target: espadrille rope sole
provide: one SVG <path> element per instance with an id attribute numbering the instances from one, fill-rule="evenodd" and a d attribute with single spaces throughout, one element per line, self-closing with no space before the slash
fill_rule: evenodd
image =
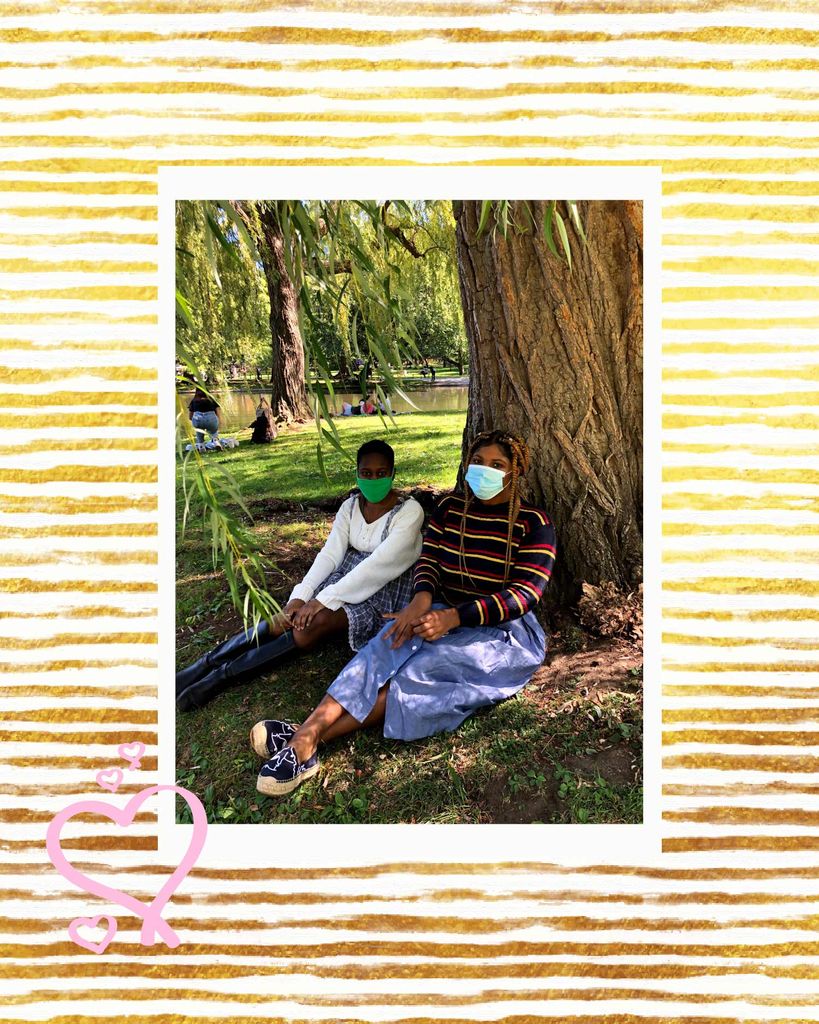
<path id="1" fill-rule="evenodd" d="M 303 782 L 317 774 L 320 768 L 320 763 L 316 764 L 298 774 L 294 779 L 284 782 L 279 782 L 269 777 L 259 775 L 257 779 L 257 783 L 256 787 L 259 792 L 265 795 L 274 796 L 283 796 L 293 791 Z"/>

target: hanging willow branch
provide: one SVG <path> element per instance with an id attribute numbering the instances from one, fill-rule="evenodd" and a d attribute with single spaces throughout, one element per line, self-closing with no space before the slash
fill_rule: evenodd
<path id="1" fill-rule="evenodd" d="M 259 547 L 252 536 L 228 509 L 229 503 L 234 502 L 252 522 L 252 517 L 243 499 L 237 481 L 224 465 L 204 459 L 194 442 L 193 429 L 178 398 L 177 420 L 177 445 L 182 464 L 181 482 L 184 506 L 180 536 L 185 534 L 192 516 L 194 496 L 198 497 L 203 531 L 210 536 L 212 561 L 215 570 L 221 564 L 227 579 L 233 606 L 241 610 L 246 628 L 252 622 L 254 629 L 262 619 L 272 619 L 281 608 L 268 591 Z M 187 383 L 182 375 L 178 380 Z M 190 448 L 185 450 L 186 439 Z M 200 388 L 209 395 L 205 387 Z"/>
<path id="2" fill-rule="evenodd" d="M 587 241 L 578 209 L 577 201 L 563 200 L 567 216 L 562 216 L 558 209 L 558 200 L 549 200 L 543 218 L 542 229 L 544 240 L 550 252 L 557 258 L 565 262 L 571 271 L 572 259 L 571 247 L 566 225 L 567 218 L 585 247 Z M 530 203 L 526 200 L 515 204 L 507 200 L 483 200 L 476 234 L 478 238 L 487 231 L 491 215 L 493 219 L 492 230 L 493 239 L 497 230 L 506 239 L 510 227 L 514 228 L 518 233 L 537 232 L 538 224 Z M 520 213 L 527 223 L 521 224 L 514 216 L 515 212 Z M 562 253 L 557 249 L 556 236 L 562 248 Z M 513 209 L 516 204 L 519 210 Z"/>
<path id="3" fill-rule="evenodd" d="M 217 256 L 240 263 L 238 248 L 244 246 L 258 266 L 262 264 L 259 249 L 264 243 L 263 218 L 273 218 L 283 237 L 286 268 L 298 296 L 298 316 L 302 339 L 306 339 L 305 318 L 317 322 L 311 295 L 320 292 L 340 320 L 342 307 L 354 310 L 351 350 L 376 371 L 375 393 L 394 425 L 386 394 L 395 392 L 414 408 L 414 404 L 402 389 L 394 370 L 406 357 L 421 358 L 415 340 L 415 325 L 405 310 L 411 298 L 402 284 L 399 262 L 391 258 L 391 247 L 399 246 L 419 259 L 423 254 L 413 237 L 423 231 L 415 222 L 415 212 L 406 201 L 306 202 L 298 200 L 225 201 L 218 200 L 193 203 L 213 283 L 222 288 Z M 250 535 L 226 508 L 231 501 L 248 516 L 237 483 L 222 465 L 204 459 L 193 444 L 183 464 L 182 482 L 185 504 L 183 530 L 195 502 L 200 505 L 206 530 L 210 531 L 214 566 L 221 560 L 235 607 L 242 607 L 246 621 L 251 608 L 254 620 L 270 615 L 278 606 L 266 589 L 262 565 Z M 326 478 L 324 455 L 328 445 L 352 463 L 352 457 L 343 447 L 329 404 L 335 396 L 331 369 L 319 345 L 305 353 L 317 370 L 322 386 L 316 386 L 308 373 L 307 379 L 317 430 L 316 456 L 320 472 Z M 183 250 L 178 248 L 176 306 L 181 330 L 177 332 L 177 355 L 195 381 L 199 378 L 195 362 L 185 345 L 184 334 L 193 329 L 192 305 Z"/>

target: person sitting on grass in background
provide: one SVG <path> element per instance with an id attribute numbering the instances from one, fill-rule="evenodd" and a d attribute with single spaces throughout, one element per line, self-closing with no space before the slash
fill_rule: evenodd
<path id="1" fill-rule="evenodd" d="M 392 739 L 413 740 L 456 728 L 478 708 L 499 702 L 521 690 L 544 660 L 547 639 L 533 612 L 550 579 L 556 551 L 554 525 L 545 511 L 520 501 L 521 484 L 530 463 L 529 449 L 521 439 L 503 432 L 480 433 L 471 444 L 464 465 L 467 493 L 446 495 L 437 506 L 427 526 L 423 548 L 414 572 L 414 596 L 400 612 L 385 613 L 391 620 L 342 670 L 320 703 L 300 727 L 276 719 L 259 722 L 251 730 L 251 746 L 264 761 L 256 786 L 265 795 L 282 796 L 319 771 L 318 745 L 361 728 L 383 724 L 383 735 Z"/>
<path id="2" fill-rule="evenodd" d="M 334 519 L 330 535 L 304 578 L 293 590 L 281 613 L 270 623 L 261 622 L 256 631 L 243 630 L 176 675 L 177 708 L 185 712 L 200 707 L 228 687 L 258 677 L 289 651 L 309 651 L 326 641 L 346 637 L 353 651 L 360 650 L 383 625 L 383 615 L 405 606 L 412 593 L 412 568 L 421 550 L 424 511 L 415 499 L 401 497 L 393 488 L 395 473 L 393 448 L 379 439 L 364 443 L 357 452 L 356 491 L 344 501 Z"/>
<path id="3" fill-rule="evenodd" d="M 214 399 L 208 396 L 203 389 L 197 386 L 193 397 L 188 406 L 188 412 L 195 434 L 195 444 L 203 445 L 206 432 L 210 434 L 210 440 L 208 444 L 214 447 L 220 446 L 219 430 L 220 422 L 219 406 Z"/>
<path id="4" fill-rule="evenodd" d="M 342 416 L 361 415 L 374 415 L 378 410 L 372 395 L 369 395 L 358 403 L 354 405 L 347 402 L 342 402 Z"/>
<path id="5" fill-rule="evenodd" d="M 266 398 L 262 396 L 256 410 L 256 418 L 250 426 L 253 430 L 250 442 L 260 444 L 271 443 L 277 438 L 277 429 L 272 417 L 272 409 Z"/>

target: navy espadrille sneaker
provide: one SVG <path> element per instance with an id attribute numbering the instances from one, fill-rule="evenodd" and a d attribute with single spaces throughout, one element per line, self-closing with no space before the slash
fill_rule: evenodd
<path id="1" fill-rule="evenodd" d="M 300 763 L 292 747 L 286 746 L 269 759 L 262 767 L 258 775 L 256 787 L 259 792 L 271 796 L 283 796 L 293 791 L 303 782 L 315 775 L 319 770 L 320 764 L 317 754 L 313 754 L 307 761 Z"/>
<path id="2" fill-rule="evenodd" d="M 250 744 L 255 753 L 263 760 L 267 760 L 284 748 L 296 731 L 296 727 L 286 722 L 278 720 L 262 720 L 254 725 L 250 733 Z"/>

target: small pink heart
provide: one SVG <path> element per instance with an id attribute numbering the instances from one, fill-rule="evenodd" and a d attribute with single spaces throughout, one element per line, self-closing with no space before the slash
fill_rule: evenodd
<path id="1" fill-rule="evenodd" d="M 94 917 L 79 917 L 71 921 L 68 927 L 68 935 L 74 943 L 96 954 L 102 954 L 113 939 L 117 931 L 117 924 L 116 919 L 109 915 L 98 915 Z M 106 923 L 106 933 L 99 942 L 94 942 L 80 934 L 80 928 L 96 929 L 101 927 L 100 923 L 103 919 Z"/>
<path id="2" fill-rule="evenodd" d="M 107 790 L 112 793 L 116 792 L 123 780 L 123 772 L 118 768 L 111 768 L 97 772 L 95 778 L 96 783 L 102 788 Z"/>
<path id="3" fill-rule="evenodd" d="M 145 745 L 139 741 L 121 744 L 118 748 L 118 752 L 121 757 L 129 763 L 129 770 L 133 771 L 140 767 L 140 759 L 145 752 Z"/>

